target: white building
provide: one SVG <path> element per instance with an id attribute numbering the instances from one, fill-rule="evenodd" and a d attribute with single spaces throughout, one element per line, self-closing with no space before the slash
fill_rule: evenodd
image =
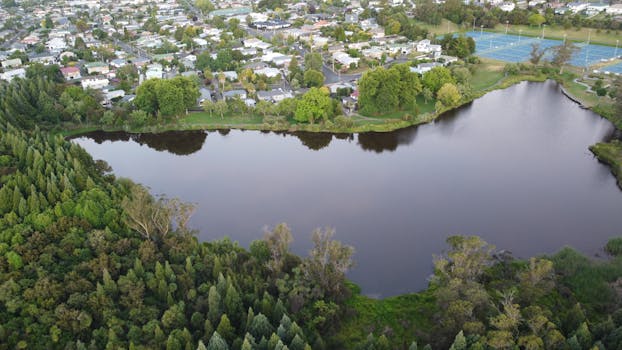
<path id="1" fill-rule="evenodd" d="M 275 68 L 267 67 L 259 69 L 255 70 L 254 69 L 255 74 L 260 75 L 264 75 L 268 77 L 269 78 L 280 76 L 280 70 Z"/>
<path id="2" fill-rule="evenodd" d="M 505 1 L 507 2 L 503 2 L 500 6 L 499 4 L 499 9 L 505 12 L 509 12 L 513 11 L 516 6 L 514 2 Z"/>
<path id="3" fill-rule="evenodd" d="M 340 63 L 345 66 L 348 67 L 352 64 L 358 65 L 360 58 L 355 58 L 348 55 L 347 53 L 343 52 L 334 52 L 332 56 L 335 61 Z"/>
<path id="4" fill-rule="evenodd" d="M 571 12 L 576 13 L 580 12 L 587 9 L 588 7 L 588 3 L 582 2 L 570 2 L 572 3 L 568 3 L 567 6 L 570 10 Z"/>
<path id="5" fill-rule="evenodd" d="M 251 39 L 244 40 L 244 47 L 249 48 L 253 48 L 257 49 L 266 50 L 272 46 L 271 44 L 267 43 L 255 38 L 251 38 Z"/>
<path id="6" fill-rule="evenodd" d="M 89 88 L 94 89 L 102 89 L 105 87 L 109 85 L 109 81 L 106 77 L 100 76 L 93 76 L 91 77 L 84 77 L 81 82 L 82 86 L 85 90 Z"/>
<path id="7" fill-rule="evenodd" d="M 62 38 L 54 38 L 46 42 L 46 47 L 49 51 L 56 52 L 60 52 L 66 49 L 67 45 L 64 39 Z"/>
<path id="8" fill-rule="evenodd" d="M 1 62 L 2 68 L 6 69 L 9 68 L 13 68 L 18 67 L 22 65 L 22 62 L 20 58 L 16 58 L 14 59 L 9 59 Z"/>
<path id="9" fill-rule="evenodd" d="M 417 52 L 426 53 L 432 53 L 433 57 L 438 58 L 436 57 L 440 57 L 441 53 L 442 50 L 441 45 L 437 45 L 431 44 L 430 40 L 426 39 L 419 41 L 416 46 L 416 50 Z"/>
<path id="10" fill-rule="evenodd" d="M 622 15 L 622 4 L 615 4 L 610 6 L 605 10 L 607 14 L 618 15 Z"/>
<path id="11" fill-rule="evenodd" d="M 146 80 L 155 78 L 162 79 L 163 75 L 163 68 L 161 64 L 155 63 L 147 66 L 147 69 L 145 73 L 145 78 L 148 79 Z"/>
<path id="12" fill-rule="evenodd" d="M 24 68 L 17 68 L 19 69 L 10 70 L 0 74 L 0 79 L 10 82 L 15 78 L 25 78 L 26 74 L 26 72 Z"/>

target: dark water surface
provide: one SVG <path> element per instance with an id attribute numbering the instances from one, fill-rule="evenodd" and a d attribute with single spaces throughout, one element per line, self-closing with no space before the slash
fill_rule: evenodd
<path id="1" fill-rule="evenodd" d="M 519 257 L 554 252 L 568 244 L 590 255 L 597 253 L 609 237 L 622 234 L 622 195 L 608 169 L 597 162 L 588 149 L 589 145 L 608 138 L 613 132 L 613 125 L 591 112 L 583 110 L 562 95 L 555 83 L 521 83 L 504 91 L 496 91 L 430 124 L 394 132 L 353 135 L 263 133 L 255 131 L 179 132 L 156 135 L 138 135 L 95 133 L 74 139 L 96 159 L 103 159 L 112 166 L 116 175 L 131 178 L 150 187 L 154 193 L 161 193 L 199 204 L 191 223 L 203 241 L 227 236 L 247 247 L 251 240 L 262 238 L 264 226 L 286 221 L 294 231 L 293 251 L 304 256 L 311 246 L 310 232 L 318 226 L 331 226 L 337 229 L 336 238 L 356 248 L 356 267 L 349 275 L 368 295 L 387 296 L 423 289 L 431 272 L 433 255 L 443 252 L 445 237 L 456 234 L 475 234 Z"/>

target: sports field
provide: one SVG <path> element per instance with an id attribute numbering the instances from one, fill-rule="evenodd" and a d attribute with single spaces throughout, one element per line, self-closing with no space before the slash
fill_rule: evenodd
<path id="1" fill-rule="evenodd" d="M 610 66 L 606 66 L 599 69 L 599 71 L 604 72 L 612 73 L 615 74 L 622 75 L 622 63 L 618 63 Z"/>
<path id="2" fill-rule="evenodd" d="M 510 62 L 522 62 L 527 61 L 530 57 L 530 53 L 532 48 L 532 44 L 539 44 L 541 49 L 548 49 L 562 44 L 562 41 L 507 34 L 472 31 L 465 33 L 476 41 L 476 55 L 483 57 Z M 579 67 L 587 67 L 600 62 L 607 61 L 617 56 L 622 55 L 622 49 L 606 46 L 583 43 L 574 43 L 580 49 L 571 57 L 570 64 Z M 550 49 L 544 57 L 549 57 L 553 54 Z"/>

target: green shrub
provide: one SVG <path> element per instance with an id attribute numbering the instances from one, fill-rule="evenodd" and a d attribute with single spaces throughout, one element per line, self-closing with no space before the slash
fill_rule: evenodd
<path id="1" fill-rule="evenodd" d="M 604 249 L 606 253 L 612 256 L 621 256 L 622 254 L 622 237 L 617 237 L 609 240 L 605 246 Z"/>

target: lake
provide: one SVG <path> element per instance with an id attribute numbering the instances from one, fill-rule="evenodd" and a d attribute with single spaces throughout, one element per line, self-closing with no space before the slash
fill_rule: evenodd
<path id="1" fill-rule="evenodd" d="M 607 167 L 599 163 L 588 150 L 588 146 L 611 137 L 615 128 L 593 112 L 582 109 L 562 95 L 556 83 L 550 81 L 545 83 L 522 83 L 505 90 L 493 92 L 429 124 L 393 132 L 344 135 L 302 133 L 294 134 L 252 131 L 214 131 L 172 132 L 160 135 L 93 132 L 73 139 L 95 158 L 108 161 L 117 176 L 130 178 L 151 188 L 153 193 L 163 193 L 198 205 L 190 225 L 198 230 L 199 240 L 212 240 L 227 236 L 245 246 L 263 236 L 264 228 L 286 221 L 294 233 L 293 252 L 304 256 L 311 247 L 310 234 L 314 228 L 328 226 L 336 228 L 335 238 L 355 247 L 356 266 L 348 275 L 369 296 L 383 297 L 421 290 L 426 287 L 432 268 L 433 255 L 443 253 L 446 237 L 457 234 L 479 235 L 499 249 L 509 250 L 518 258 L 554 252 L 567 245 L 591 255 L 599 253 L 608 238 L 622 233 L 622 195 Z"/>

